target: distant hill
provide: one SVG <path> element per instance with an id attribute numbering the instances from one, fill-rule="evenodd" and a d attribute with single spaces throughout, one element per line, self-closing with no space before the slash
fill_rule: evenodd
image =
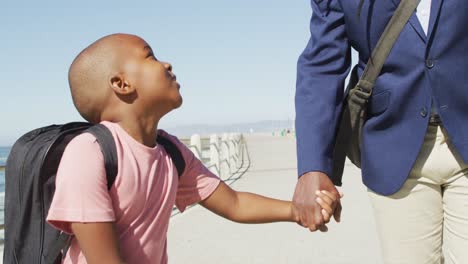
<path id="1" fill-rule="evenodd" d="M 264 121 L 253 122 L 230 124 L 221 124 L 217 125 L 211 124 L 197 124 L 180 126 L 164 128 L 166 131 L 179 137 L 189 137 L 194 134 L 206 135 L 236 132 L 239 133 L 269 133 L 275 131 L 279 131 L 285 129 L 292 129 L 294 124 L 294 120 L 266 120 Z"/>

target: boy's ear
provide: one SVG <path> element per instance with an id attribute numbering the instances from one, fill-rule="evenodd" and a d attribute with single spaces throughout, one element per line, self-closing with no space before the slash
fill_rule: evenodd
<path id="1" fill-rule="evenodd" d="M 109 79 L 109 83 L 112 88 L 117 94 L 122 95 L 128 95 L 134 92 L 135 90 L 133 86 L 130 83 L 124 76 L 124 75 L 120 73 L 116 73 L 116 74 L 111 75 Z"/>

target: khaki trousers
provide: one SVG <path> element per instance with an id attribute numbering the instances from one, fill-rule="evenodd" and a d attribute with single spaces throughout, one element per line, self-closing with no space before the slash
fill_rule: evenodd
<path id="1" fill-rule="evenodd" d="M 407 180 L 401 190 L 390 196 L 382 196 L 369 190 L 368 192 L 373 208 L 385 264 L 429 264 L 450 263 L 463 264 L 468 263 L 468 165 L 464 163 L 449 142 L 447 134 L 441 126 L 430 124 L 420 154 Z"/>

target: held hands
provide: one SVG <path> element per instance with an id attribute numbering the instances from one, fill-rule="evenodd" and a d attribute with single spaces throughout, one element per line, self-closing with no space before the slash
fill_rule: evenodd
<path id="1" fill-rule="evenodd" d="M 338 194 L 341 195 L 338 197 L 335 195 L 325 190 L 321 190 L 323 191 L 316 191 L 317 198 L 315 200 L 321 207 L 322 208 L 321 213 L 325 223 L 328 223 L 333 215 L 339 201 L 339 199 L 343 197 L 342 193 Z"/>
<path id="2" fill-rule="evenodd" d="M 321 208 L 320 212 L 324 221 L 324 223 L 328 223 L 330 221 L 331 217 L 334 213 L 335 208 L 337 203 L 339 199 L 337 196 L 327 191 L 323 190 L 321 191 L 316 191 L 315 194 L 317 197 L 314 201 L 319 204 Z M 307 225 L 302 222 L 299 215 L 296 210 L 295 215 L 295 221 L 299 224 L 304 227 L 308 227 Z M 320 230 L 324 232 L 325 232 L 329 229 L 324 225 L 323 224 L 324 228 L 317 228 Z M 344 197 L 343 196 L 340 192 L 340 198 Z M 313 230 L 310 231 L 316 231 L 317 229 Z M 293 210 L 294 212 L 294 208 L 293 206 Z"/>
<path id="3" fill-rule="evenodd" d="M 330 220 L 332 215 L 338 223 L 339 223 L 342 209 L 340 199 L 342 196 L 335 187 L 328 177 L 323 172 L 310 172 L 302 175 L 297 184 L 293 199 L 293 212 L 296 222 L 302 226 L 308 228 L 311 232 L 319 230 L 323 232 L 329 231 L 326 225 Z"/>

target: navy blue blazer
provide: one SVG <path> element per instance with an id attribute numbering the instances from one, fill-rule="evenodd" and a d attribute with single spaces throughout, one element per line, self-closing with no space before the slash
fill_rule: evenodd
<path id="1" fill-rule="evenodd" d="M 368 106 L 368 113 L 363 130 L 362 147 L 362 172 L 364 184 L 372 190 L 383 195 L 389 195 L 398 191 L 406 180 L 414 164 L 423 143 L 431 110 L 431 98 L 433 97 L 444 126 L 450 138 L 450 143 L 466 163 L 468 160 L 468 2 L 464 0 L 433 0 L 427 37 L 415 13 L 401 33 L 386 62 L 378 79 Z M 332 152 L 335 134 L 342 105 L 345 79 L 351 69 L 351 47 L 359 52 L 358 74 L 361 75 L 371 52 L 397 7 L 400 0 L 365 0 L 360 16 L 357 17 L 359 0 L 311 0 L 313 13 L 310 24 L 311 37 L 298 61 L 296 95 L 295 94 L 298 171 L 299 176 L 311 171 L 320 171 L 330 175 L 332 170 Z"/>

